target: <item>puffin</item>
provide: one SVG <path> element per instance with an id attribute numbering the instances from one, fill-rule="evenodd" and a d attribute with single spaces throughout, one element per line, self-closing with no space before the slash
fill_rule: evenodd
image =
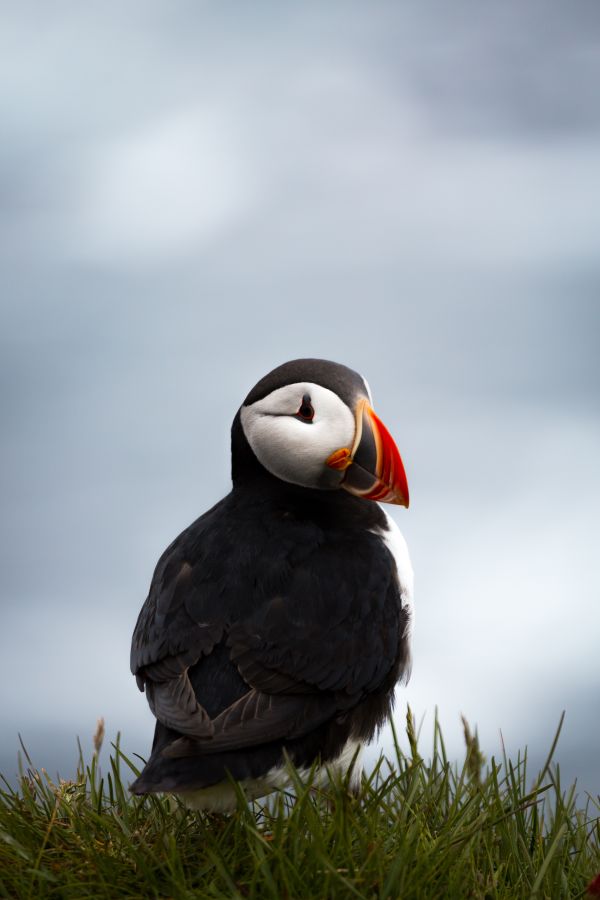
<path id="1" fill-rule="evenodd" d="M 333 776 L 346 778 L 349 789 L 359 792 L 362 750 L 391 715 L 396 685 L 410 676 L 413 573 L 405 539 L 380 503 L 409 507 L 407 477 L 396 443 L 374 411 L 369 386 L 362 376 L 344 365 L 321 359 L 296 359 L 274 368 L 252 388 L 234 417 L 231 432 L 232 491 L 177 536 L 160 557 L 134 631 L 131 648 L 131 669 L 156 719 L 151 755 L 130 789 L 135 795 L 166 793 L 178 795 L 189 808 L 227 814 L 237 806 L 236 781 L 250 801 L 290 785 L 290 760 L 301 778 L 308 773 L 322 786 Z"/>

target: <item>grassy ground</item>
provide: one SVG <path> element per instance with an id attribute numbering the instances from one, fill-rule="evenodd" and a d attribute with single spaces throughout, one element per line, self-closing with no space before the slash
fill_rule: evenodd
<path id="1" fill-rule="evenodd" d="M 354 798 L 340 782 L 324 792 L 297 782 L 294 795 L 281 792 L 267 805 L 247 804 L 240 792 L 238 811 L 228 818 L 191 813 L 169 798 L 131 798 L 126 787 L 136 769 L 115 747 L 110 771 L 101 777 L 95 755 L 88 767 L 81 761 L 77 781 L 54 784 L 44 772 L 28 769 L 15 791 L 6 785 L 0 796 L 0 895 L 13 898 L 152 898 L 220 897 L 225 898 L 546 898 L 581 897 L 600 868 L 600 826 L 598 806 L 589 799 L 586 808 L 576 808 L 573 789 L 562 789 L 558 768 L 551 763 L 555 743 L 543 771 L 533 780 L 527 771 L 526 754 L 513 761 L 505 758 L 485 765 L 476 740 L 465 724 L 466 756 L 460 768 L 447 761 L 441 732 L 436 726 L 431 760 L 421 758 L 410 713 L 407 717 L 408 755 L 397 747 L 394 760 L 383 760 L 364 783 L 361 799 Z"/>

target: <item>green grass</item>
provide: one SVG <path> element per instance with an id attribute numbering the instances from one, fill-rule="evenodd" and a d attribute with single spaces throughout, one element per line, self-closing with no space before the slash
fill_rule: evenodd
<path id="1" fill-rule="evenodd" d="M 189 812 L 171 798 L 131 798 L 126 786 L 137 769 L 116 747 L 107 773 L 101 775 L 95 753 L 88 767 L 81 758 L 76 781 L 54 783 L 42 769 L 23 772 L 16 790 L 7 785 L 0 795 L 0 896 L 15 898 L 168 898 L 214 897 L 227 898 L 546 898 L 581 897 L 600 868 L 600 808 L 589 799 L 585 808 L 577 808 L 574 789 L 563 790 L 558 767 L 551 763 L 556 739 L 542 772 L 531 780 L 526 755 L 485 764 L 476 739 L 465 724 L 466 754 L 461 767 L 448 761 L 439 727 L 436 723 L 430 760 L 420 754 L 411 713 L 407 718 L 408 754 L 396 744 L 393 760 L 381 759 L 374 772 L 364 780 L 361 798 L 354 798 L 340 781 L 324 792 L 296 779 L 294 794 L 280 792 L 265 805 L 246 803 L 240 790 L 237 812 L 226 818 Z"/>

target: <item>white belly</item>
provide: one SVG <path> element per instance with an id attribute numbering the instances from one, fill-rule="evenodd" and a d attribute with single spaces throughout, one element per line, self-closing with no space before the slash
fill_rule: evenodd
<path id="1" fill-rule="evenodd" d="M 408 624 L 405 636 L 410 640 L 414 618 L 413 590 L 414 586 L 414 575 L 407 545 L 405 540 L 397 525 L 386 510 L 382 509 L 387 519 L 387 530 L 373 529 L 373 533 L 382 538 L 393 557 L 396 565 L 398 576 L 403 607 L 408 611 Z"/>
<path id="2" fill-rule="evenodd" d="M 186 806 L 191 809 L 208 811 L 216 813 L 230 813 L 236 808 L 238 800 L 235 789 L 228 780 L 196 791 L 182 791 L 178 793 Z M 334 760 L 317 770 L 313 783 L 315 787 L 325 786 L 329 780 L 329 773 L 343 778 L 354 761 L 350 784 L 354 791 L 359 787 L 362 770 L 361 760 L 363 747 L 359 740 L 349 739 L 339 756 Z M 272 769 L 259 779 L 247 780 L 239 783 L 248 801 L 266 796 L 276 790 L 292 786 L 288 770 L 284 765 Z M 298 769 L 299 778 L 305 779 L 309 776 L 310 768 Z"/>

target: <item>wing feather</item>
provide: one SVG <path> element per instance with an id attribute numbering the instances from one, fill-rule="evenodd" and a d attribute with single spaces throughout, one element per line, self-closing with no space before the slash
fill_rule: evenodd
<path id="1" fill-rule="evenodd" d="M 186 737 L 179 739 L 162 752 L 165 757 L 187 757 L 227 751 L 263 744 L 282 739 L 290 740 L 302 736 L 336 714 L 337 704 L 333 696 L 321 696 L 315 695 L 308 697 L 266 694 L 252 689 L 213 720 L 214 734 L 203 742 Z"/>
<path id="2" fill-rule="evenodd" d="M 313 556 L 308 567 L 294 571 L 284 595 L 271 598 L 253 616 L 233 624 L 228 633 L 232 659 L 244 679 L 254 688 L 271 693 L 298 694 L 325 692 L 358 699 L 381 687 L 396 663 L 405 626 L 405 619 L 396 572 L 389 552 L 374 534 L 367 554 L 363 548 L 350 547 L 333 573 L 330 555 L 324 551 Z"/>
<path id="3" fill-rule="evenodd" d="M 145 689 L 149 705 L 156 718 L 165 725 L 178 731 L 199 738 L 209 737 L 213 730 L 210 718 L 196 694 L 189 678 L 189 671 L 203 655 L 208 655 L 222 638 L 225 624 L 214 586 L 202 576 L 205 559 L 198 539 L 204 531 L 203 520 L 211 516 L 207 513 L 169 546 L 157 564 L 147 599 L 140 613 L 133 635 L 131 649 L 131 669 L 141 690 Z"/>

